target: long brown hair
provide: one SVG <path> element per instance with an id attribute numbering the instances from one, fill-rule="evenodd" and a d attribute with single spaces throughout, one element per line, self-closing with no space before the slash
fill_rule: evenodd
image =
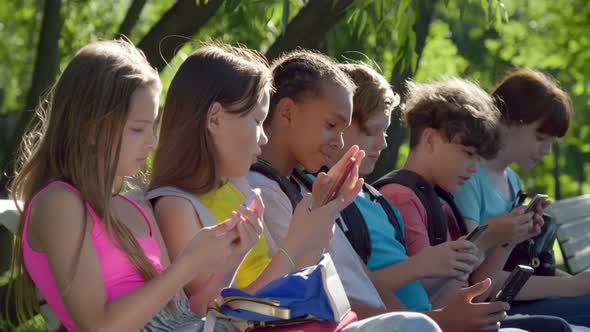
<path id="1" fill-rule="evenodd" d="M 121 247 L 131 262 L 146 281 L 153 278 L 157 272 L 144 253 L 131 231 L 121 222 L 112 216 L 110 204 L 121 147 L 122 131 L 128 117 L 131 97 L 138 88 L 147 87 L 159 93 L 161 89 L 158 73 L 150 66 L 142 52 L 125 40 L 95 42 L 79 50 L 71 60 L 45 100 L 36 110 L 41 121 L 23 139 L 15 177 L 11 185 L 12 199 L 24 201 L 24 206 L 19 209 L 21 217 L 19 229 L 14 244 L 11 274 L 14 282 L 18 321 L 22 321 L 37 309 L 34 285 L 24 265 L 22 251 L 26 211 L 34 194 L 54 180 L 62 180 L 71 184 L 80 191 L 81 199 L 90 205 L 103 222 L 112 241 Z M 86 222 L 84 224 L 81 240 L 85 240 Z"/>
<path id="2" fill-rule="evenodd" d="M 227 111 L 245 115 L 250 112 L 262 97 L 265 90 L 270 86 L 272 78 L 265 58 L 251 50 L 224 45 L 209 45 L 200 48 L 189 56 L 180 66 L 172 81 L 167 94 L 160 129 L 159 140 L 152 166 L 149 189 L 171 185 L 199 195 L 215 189 L 222 183 L 218 171 L 215 148 L 207 126 L 207 115 L 212 104 L 217 101 Z"/>

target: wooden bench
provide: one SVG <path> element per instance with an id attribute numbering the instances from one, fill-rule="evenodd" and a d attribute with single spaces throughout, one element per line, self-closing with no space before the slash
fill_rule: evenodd
<path id="1" fill-rule="evenodd" d="M 563 254 L 566 265 L 570 273 L 575 274 L 585 271 L 590 271 L 590 195 L 584 195 L 558 201 L 552 203 L 547 212 L 554 217 L 558 225 L 557 238 Z"/>
<path id="2" fill-rule="evenodd" d="M 9 200 L 0 200 L 0 275 L 8 271 L 12 250 L 12 244 L 13 234 L 17 233 L 19 222 L 19 215 L 13 201 Z"/>

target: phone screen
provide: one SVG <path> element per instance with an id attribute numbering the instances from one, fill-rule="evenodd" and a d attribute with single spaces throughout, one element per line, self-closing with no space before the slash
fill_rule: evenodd
<path id="1" fill-rule="evenodd" d="M 476 240 L 488 227 L 488 226 L 486 223 L 485 225 L 481 225 L 479 226 L 470 233 L 465 239 L 472 242 Z"/>
<path id="2" fill-rule="evenodd" d="M 525 211 L 525 215 L 526 213 L 534 211 L 536 206 L 539 204 L 540 204 L 547 199 L 548 199 L 548 196 L 546 195 L 541 194 L 537 194 L 529 204 L 526 209 Z"/>
<path id="3" fill-rule="evenodd" d="M 534 271 L 530 266 L 522 265 L 517 265 L 506 280 L 502 287 L 498 292 L 492 299 L 491 301 L 500 301 L 509 303 L 513 301 L 521 289 L 526 283 Z"/>
<path id="4" fill-rule="evenodd" d="M 260 188 L 254 188 L 256 189 L 252 189 L 249 193 L 242 205 L 246 207 L 247 208 L 251 208 L 257 195 L 260 195 L 261 193 L 261 192 Z"/>

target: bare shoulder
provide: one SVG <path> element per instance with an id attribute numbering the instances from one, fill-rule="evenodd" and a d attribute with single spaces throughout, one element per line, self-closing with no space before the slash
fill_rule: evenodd
<path id="1" fill-rule="evenodd" d="M 184 198 L 170 195 L 168 196 L 162 196 L 154 203 L 154 211 L 157 222 L 161 228 L 163 228 L 172 221 L 176 224 L 174 225 L 191 224 L 201 225 L 200 220 L 191 202 Z"/>
<path id="2" fill-rule="evenodd" d="M 183 197 L 171 196 L 162 196 L 157 200 L 155 202 L 153 208 L 156 214 L 163 214 L 167 215 L 174 214 L 183 214 L 189 212 L 194 213 L 194 209 L 191 202 Z"/>
<path id="3" fill-rule="evenodd" d="M 78 194 L 65 186 L 56 184 L 49 187 L 37 196 L 31 206 L 31 210 L 29 222 L 29 239 L 34 243 L 40 243 L 42 247 L 45 239 L 58 239 L 74 232 L 81 231 L 86 221 L 86 212 L 83 201 Z"/>

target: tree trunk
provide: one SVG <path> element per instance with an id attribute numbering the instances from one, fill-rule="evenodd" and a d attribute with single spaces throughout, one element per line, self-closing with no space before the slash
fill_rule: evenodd
<path id="1" fill-rule="evenodd" d="M 353 0 L 339 0 L 335 2 L 334 0 L 314 0 L 307 3 L 288 24 L 283 34 L 275 40 L 266 53 L 266 56 L 270 62 L 285 52 L 293 50 L 298 47 L 319 50 L 325 42 L 328 32 L 342 19 Z"/>
<path id="2" fill-rule="evenodd" d="M 201 27 L 205 25 L 223 3 L 223 0 L 211 0 L 207 1 L 187 0 L 178 0 L 171 9 L 167 11 L 138 44 L 138 47 L 143 50 L 150 64 L 155 67 L 161 72 L 169 61 L 173 58 L 180 49 Z"/>
<path id="3" fill-rule="evenodd" d="M 147 1 L 145 0 L 133 0 L 120 27 L 116 37 L 123 36 L 129 37 L 138 20 L 141 13 Z"/>
<path id="4" fill-rule="evenodd" d="M 4 150 L 5 152 L 2 161 L 1 168 L 4 172 L 0 177 L 0 195 L 5 196 L 8 177 L 12 176 L 14 172 L 14 163 L 20 144 L 23 135 L 29 124 L 34 117 L 36 107 L 39 103 L 42 96 L 47 93 L 54 81 L 59 67 L 59 43 L 60 33 L 63 21 L 60 11 L 61 9 L 61 0 L 44 0 L 43 16 L 32 79 L 30 88 L 27 95 L 25 107 L 20 113 L 13 132 Z"/>
<path id="5" fill-rule="evenodd" d="M 392 114 L 391 124 L 387 132 L 388 135 L 387 140 L 388 147 L 382 152 L 381 157 L 378 161 L 372 174 L 367 177 L 368 182 L 373 182 L 396 167 L 400 147 L 405 139 L 407 130 L 403 127 L 399 115 L 397 111 Z M 417 69 L 419 64 L 429 31 L 430 24 L 434 17 L 437 0 L 417 0 L 413 3 L 416 13 L 416 20 L 413 26 L 413 30 L 416 35 L 416 46 L 415 51 L 417 55 Z M 402 69 L 399 61 L 394 67 L 390 82 L 395 91 L 402 97 L 402 102 L 405 97 L 406 91 L 406 87 L 405 82 L 409 79 L 414 77 L 415 73 L 408 67 Z"/>

